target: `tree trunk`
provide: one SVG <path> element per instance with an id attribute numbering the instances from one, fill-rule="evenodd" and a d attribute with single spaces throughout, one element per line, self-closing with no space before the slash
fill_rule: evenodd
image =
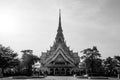
<path id="1" fill-rule="evenodd" d="M 118 79 L 120 79 L 120 74 L 118 74 Z"/>
<path id="2" fill-rule="evenodd" d="M 0 68 L 1 69 L 0 72 L 0 77 L 3 77 L 4 72 L 4 68 Z"/>
<path id="3" fill-rule="evenodd" d="M 31 76 L 32 74 L 32 66 L 30 64 L 28 67 L 28 76 Z"/>

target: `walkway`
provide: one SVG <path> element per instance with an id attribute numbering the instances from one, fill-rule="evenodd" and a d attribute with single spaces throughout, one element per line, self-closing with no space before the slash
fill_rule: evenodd
<path id="1" fill-rule="evenodd" d="M 49 76 L 45 78 L 31 79 L 12 79 L 12 77 L 6 78 L 0 78 L 0 80 L 120 80 L 120 79 L 111 78 L 109 79 L 80 79 L 75 77 L 69 76 Z"/>

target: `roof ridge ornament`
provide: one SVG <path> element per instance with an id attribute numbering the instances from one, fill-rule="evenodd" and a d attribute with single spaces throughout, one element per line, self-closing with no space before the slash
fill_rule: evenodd
<path id="1" fill-rule="evenodd" d="M 64 37 L 62 28 L 61 23 L 61 9 L 59 9 L 59 19 L 58 28 L 57 32 L 56 39 L 55 39 L 57 43 L 65 42 L 64 41 Z"/>
<path id="2" fill-rule="evenodd" d="M 60 32 L 64 31 L 62 30 L 61 19 L 61 9 L 59 9 L 59 19 L 58 30 L 56 31 Z"/>

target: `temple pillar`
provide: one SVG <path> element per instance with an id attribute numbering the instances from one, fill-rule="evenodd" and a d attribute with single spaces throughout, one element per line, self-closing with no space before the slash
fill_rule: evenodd
<path id="1" fill-rule="evenodd" d="M 64 68 L 65 76 L 66 74 L 66 68 Z"/>
<path id="2" fill-rule="evenodd" d="M 53 68 L 53 75 L 55 75 L 55 69 L 57 68 Z"/>

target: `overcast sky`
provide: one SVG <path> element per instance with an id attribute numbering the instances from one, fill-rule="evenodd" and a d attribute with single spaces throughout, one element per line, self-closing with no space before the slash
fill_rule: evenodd
<path id="1" fill-rule="evenodd" d="M 14 50 L 20 55 L 21 55 L 20 51 L 26 49 L 32 49 L 34 52 L 34 54 L 40 56 L 41 52 L 46 52 L 44 51 L 49 50 L 50 46 L 52 46 L 57 32 L 58 24 L 58 12 L 60 7 L 62 14 L 62 26 L 64 35 L 68 46 L 70 46 L 70 49 L 74 51 L 79 53 L 79 55 L 83 55 L 80 51 L 86 48 L 92 48 L 92 46 L 97 46 L 97 47 L 101 54 L 103 58 L 105 58 L 109 56 L 119 55 L 120 53 L 120 4 L 120 0 L 0 0 L 0 44 L 4 45 L 5 46 L 9 46 Z"/>

